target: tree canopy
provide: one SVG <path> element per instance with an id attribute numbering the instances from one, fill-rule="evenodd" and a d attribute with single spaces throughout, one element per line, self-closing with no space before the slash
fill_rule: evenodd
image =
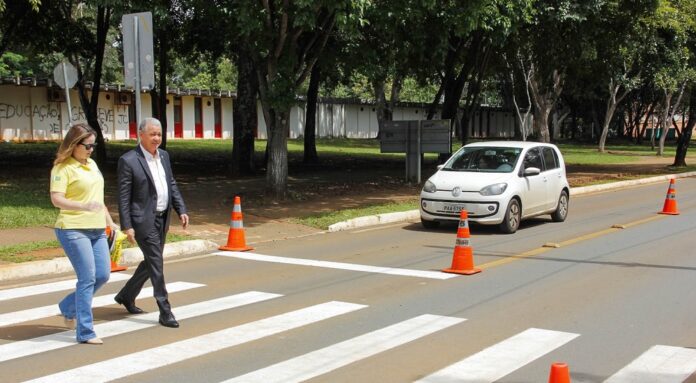
<path id="1" fill-rule="evenodd" d="M 165 86 L 236 90 L 233 146 L 235 170 L 242 174 L 256 171 L 253 158 L 253 134 L 258 99 L 268 131 L 266 170 L 268 191 L 281 199 L 287 192 L 287 141 L 290 108 L 306 99 L 316 103 L 317 96 L 352 97 L 375 101 L 379 121 L 391 119 L 394 106 L 401 101 L 430 103 L 428 116 L 452 119 L 454 133 L 466 143 L 470 118 L 482 103 L 516 110 L 519 138 L 552 141 L 564 136 L 596 141 L 601 152 L 608 137 L 625 135 L 641 141 L 646 134 L 646 118 L 658 119 L 659 155 L 662 151 L 667 128 L 674 126 L 680 139 L 691 125 L 696 91 L 696 0 L 443 0 L 306 0 L 171 0 L 118 2 L 109 0 L 0 0 L 0 76 L 50 77 L 54 65 L 67 58 L 79 68 L 81 102 L 91 125 L 99 131 L 98 121 L 89 114 L 96 105 L 100 82 L 122 82 L 120 20 L 122 14 L 153 11 L 158 84 L 153 94 L 162 109 Z M 316 162 L 312 138 L 304 148 Z M 680 156 L 688 147 L 689 140 L 679 140 Z M 527 130 L 527 115 L 533 115 L 533 130 Z"/>

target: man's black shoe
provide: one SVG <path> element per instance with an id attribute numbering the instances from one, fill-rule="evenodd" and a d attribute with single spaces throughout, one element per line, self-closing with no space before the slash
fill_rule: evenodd
<path id="1" fill-rule="evenodd" d="M 179 324 L 172 313 L 167 313 L 169 314 L 160 314 L 159 321 L 159 323 L 163 326 L 173 328 L 178 328 Z"/>
<path id="2" fill-rule="evenodd" d="M 139 314 L 144 312 L 143 310 L 136 306 L 135 305 L 133 301 L 126 301 L 121 298 L 122 297 L 116 296 L 114 299 L 116 303 L 123 305 L 129 313 L 134 314 Z"/>

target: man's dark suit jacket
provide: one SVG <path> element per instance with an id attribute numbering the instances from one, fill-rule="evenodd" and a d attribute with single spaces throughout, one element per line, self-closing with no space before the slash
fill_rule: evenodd
<path id="1" fill-rule="evenodd" d="M 156 215 L 157 193 L 152 175 L 141 147 L 139 146 L 120 157 L 118 164 L 119 196 L 119 215 L 122 230 L 135 229 L 135 238 L 141 238 L 149 233 L 153 228 Z M 158 150 L 166 176 L 169 198 L 165 220 L 165 234 L 169 225 L 171 207 L 180 215 L 187 213 L 185 205 L 173 175 L 168 153 L 163 150 Z"/>

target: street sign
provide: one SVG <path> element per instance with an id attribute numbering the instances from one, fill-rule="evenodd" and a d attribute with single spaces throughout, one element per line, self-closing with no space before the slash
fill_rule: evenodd
<path id="1" fill-rule="evenodd" d="M 55 67 L 53 72 L 54 80 L 60 87 L 64 89 L 68 112 L 69 123 L 71 124 L 73 120 L 72 109 L 69 90 L 75 85 L 78 79 L 77 69 L 65 59 Z"/>
<path id="2" fill-rule="evenodd" d="M 381 153 L 405 153 L 409 152 L 409 143 L 411 143 L 411 150 L 417 150 L 421 153 L 449 153 L 451 149 L 451 145 L 450 120 L 414 120 L 412 121 L 402 120 L 400 121 L 384 121 L 380 129 L 380 149 Z M 418 144 L 417 149 L 414 145 Z"/>
<path id="3" fill-rule="evenodd" d="M 66 88 L 70 89 L 76 84 L 78 77 L 76 68 L 66 60 L 56 65 L 53 72 L 53 76 L 55 83 L 64 89 Z"/>
<path id="4" fill-rule="evenodd" d="M 136 124 L 139 124 L 141 120 L 141 91 L 144 87 L 149 90 L 154 88 L 154 65 L 153 42 L 153 31 L 152 16 L 151 12 L 142 12 L 144 13 L 129 14 L 122 16 L 122 26 L 124 57 L 125 83 L 134 88 Z"/>
<path id="5" fill-rule="evenodd" d="M 136 88 L 136 77 L 140 78 L 140 88 L 153 89 L 155 84 L 154 79 L 153 27 L 151 11 L 139 13 L 123 15 L 122 20 L 123 48 L 124 58 L 125 80 L 126 85 Z"/>
<path id="6" fill-rule="evenodd" d="M 406 180 L 421 183 L 421 157 L 423 153 L 451 153 L 451 139 L 450 120 L 423 120 L 405 121 L 384 121 L 380 128 L 380 153 L 406 153 Z"/>

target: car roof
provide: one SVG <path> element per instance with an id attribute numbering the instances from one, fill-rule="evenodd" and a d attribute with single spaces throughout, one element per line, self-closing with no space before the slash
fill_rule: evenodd
<path id="1" fill-rule="evenodd" d="M 483 141 L 467 144 L 466 147 L 516 147 L 526 149 L 531 147 L 542 146 L 546 146 L 555 147 L 555 145 L 547 143 L 538 142 L 530 141 Z"/>

